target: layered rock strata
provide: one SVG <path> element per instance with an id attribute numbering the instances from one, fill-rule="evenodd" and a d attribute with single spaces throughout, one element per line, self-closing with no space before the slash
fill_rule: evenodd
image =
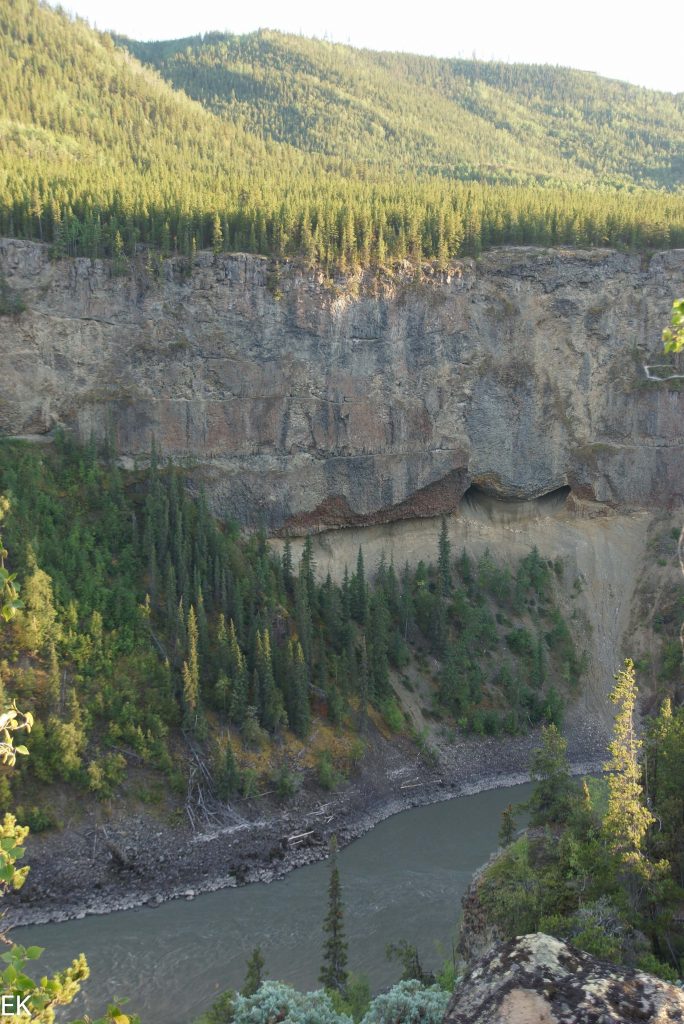
<path id="1" fill-rule="evenodd" d="M 506 248 L 455 263 L 442 274 L 429 267 L 327 282 L 318 272 L 253 256 L 199 254 L 190 275 L 179 260 L 167 260 L 155 276 L 141 255 L 120 275 L 105 260 L 50 260 L 47 246 L 27 241 L 1 240 L 0 271 L 23 312 L 0 316 L 3 370 L 0 380 L 0 432 L 10 435 L 46 435 L 62 424 L 86 438 L 107 433 L 128 463 L 149 454 L 153 436 L 164 455 L 192 463 L 218 514 L 288 532 L 382 523 L 455 511 L 468 488 L 502 497 L 532 499 L 568 486 L 575 498 L 622 508 L 676 506 L 684 495 L 684 419 L 679 382 L 648 383 L 643 364 L 663 361 L 659 334 L 684 279 L 684 250 L 657 254 L 649 260 L 616 252 Z"/>

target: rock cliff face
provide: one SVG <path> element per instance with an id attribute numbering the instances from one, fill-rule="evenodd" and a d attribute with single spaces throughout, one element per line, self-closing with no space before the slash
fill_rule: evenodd
<path id="1" fill-rule="evenodd" d="M 684 996 L 679 989 L 643 972 L 613 967 L 550 936 L 539 933 L 520 937 L 496 947 L 485 957 L 473 965 L 454 994 L 443 1024 L 629 1024 L 648 1021 L 654 1024 L 673 1024 L 684 1021 Z"/>
<path id="2" fill-rule="evenodd" d="M 115 276 L 109 263 L 84 259 L 51 262 L 45 245 L 7 239 L 0 242 L 0 271 L 26 311 L 0 317 L 3 363 L 0 385 L 0 432 L 15 435 L 40 435 L 63 423 L 86 437 L 108 431 L 123 456 L 130 458 L 149 452 L 153 435 L 165 455 L 196 460 L 217 513 L 288 530 L 369 524 L 454 511 L 471 485 L 495 495 L 529 499 L 568 486 L 577 497 L 622 508 L 676 506 L 684 495 L 683 395 L 672 385 L 646 383 L 642 363 L 661 361 L 660 331 L 684 279 L 684 250 L 655 255 L 650 261 L 609 251 L 504 249 L 455 264 L 445 273 L 399 271 L 390 278 L 367 277 L 330 286 L 317 273 L 251 256 L 200 254 L 189 278 L 179 262 L 167 261 L 158 279 L 146 270 L 142 256 L 124 275 Z"/>

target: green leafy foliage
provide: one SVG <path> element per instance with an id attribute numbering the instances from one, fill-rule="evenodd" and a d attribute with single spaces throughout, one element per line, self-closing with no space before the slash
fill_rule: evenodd
<path id="1" fill-rule="evenodd" d="M 270 981 L 264 983 L 255 994 L 246 997 L 242 994 L 236 995 L 232 1020 L 236 1024 L 266 1024 L 277 1021 L 286 1021 L 290 1024 L 352 1024 L 351 1017 L 337 1012 L 329 995 L 322 991 L 302 993 L 283 983 Z"/>
<path id="2" fill-rule="evenodd" d="M 663 330 L 663 339 L 665 351 L 675 353 L 684 351 L 684 298 L 674 301 L 671 317 L 671 325 Z"/>
<path id="3" fill-rule="evenodd" d="M 20 586 L 16 579 L 16 573 L 10 573 L 5 566 L 5 559 L 8 553 L 4 547 L 0 536 L 0 615 L 5 622 L 9 622 L 23 606 L 23 602 L 19 598 Z M 11 505 L 6 497 L 0 495 L 0 523 L 8 511 Z"/>
<path id="4" fill-rule="evenodd" d="M 684 934 L 677 912 L 684 894 L 681 887 L 682 813 L 681 773 L 684 762 L 684 709 L 665 703 L 660 713 L 649 723 L 643 762 L 633 723 L 635 684 L 632 664 L 629 660 L 617 678 L 612 700 L 618 706 L 606 780 L 586 780 L 581 787 L 568 774 L 564 742 L 552 726 L 544 731 L 542 746 L 534 755 L 532 769 L 535 786 L 530 803 L 534 828 L 509 845 L 484 874 L 477 889 L 488 919 L 506 938 L 531 931 L 547 931 L 601 958 L 641 967 L 670 980 L 681 976 Z"/>
<path id="5" fill-rule="evenodd" d="M 451 995 L 437 986 L 425 986 L 416 980 L 404 980 L 374 1000 L 368 1012 L 363 1019 L 362 1024 L 394 1024 L 400 1020 L 403 1024 L 441 1024 Z"/>
<path id="6" fill-rule="evenodd" d="M 653 815 L 644 804 L 639 757 L 642 741 L 637 738 L 635 715 L 637 688 L 633 662 L 628 658 L 623 669 L 616 677 L 616 685 L 611 694 L 611 699 L 617 708 L 614 721 L 613 738 L 609 746 L 610 758 L 603 766 L 607 773 L 609 793 L 607 810 L 603 822 L 607 842 L 612 852 L 626 862 L 633 864 L 641 860 L 646 833 L 655 820 Z"/>
<path id="7" fill-rule="evenodd" d="M 542 744 L 535 752 L 531 760 L 530 771 L 531 776 L 536 785 L 528 805 L 531 813 L 531 824 L 562 823 L 568 820 L 576 794 L 576 788 L 571 777 L 567 757 L 567 742 L 560 734 L 554 723 L 542 729 Z"/>
<path id="8" fill-rule="evenodd" d="M 26 973 L 32 961 L 39 960 L 44 950 L 37 946 L 25 947 L 12 941 L 6 934 L 0 932 L 0 939 L 6 948 L 0 959 L 6 966 L 0 968 L 0 983 L 3 994 L 14 999 L 18 1015 L 29 1019 L 34 1024 L 54 1024 L 56 1008 L 70 1004 L 80 990 L 81 983 L 89 977 L 89 966 L 82 954 L 73 960 L 71 966 L 50 977 L 44 976 L 37 982 Z M 20 825 L 14 815 L 7 813 L 0 825 L 0 897 L 22 887 L 29 871 L 28 866 L 17 867 L 17 863 L 24 858 L 25 851 L 24 844 L 29 831 L 28 827 Z M 30 733 L 33 720 L 30 713 L 21 713 L 14 704 L 0 715 L 1 744 L 3 764 L 9 767 L 15 766 L 17 754 L 28 755 L 26 747 L 14 744 L 15 732 L 22 730 Z M 137 1018 L 127 1018 L 116 1005 L 110 1005 L 105 1018 L 111 1024 L 136 1024 Z M 8 510 L 9 502 L 0 498 L 0 516 Z M 18 608 L 14 606 L 7 618 L 14 618 Z M 95 1024 L 106 1024 L 104 1019 Z M 19 1006 L 28 1008 L 19 1011 Z"/>

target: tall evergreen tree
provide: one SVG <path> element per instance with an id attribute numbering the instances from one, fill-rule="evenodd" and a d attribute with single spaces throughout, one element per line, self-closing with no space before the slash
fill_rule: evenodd
<path id="1" fill-rule="evenodd" d="M 286 537 L 282 558 L 283 572 L 284 581 L 287 592 L 290 596 L 293 592 L 293 565 L 292 552 L 290 538 Z"/>
<path id="2" fill-rule="evenodd" d="M 315 605 L 316 597 L 315 570 L 316 564 L 313 552 L 313 543 L 311 534 L 307 534 L 304 544 L 300 564 L 299 577 L 305 582 L 306 589 L 309 606 L 313 609 Z"/>
<path id="3" fill-rule="evenodd" d="M 368 591 L 365 576 L 365 571 L 362 547 L 359 547 L 357 559 L 356 573 L 352 576 L 349 587 L 350 593 L 350 608 L 352 617 L 361 625 L 365 625 L 367 616 L 368 598 Z"/>
<path id="4" fill-rule="evenodd" d="M 542 744 L 534 753 L 531 763 L 531 774 L 535 787 L 529 801 L 532 824 L 563 823 L 567 821 L 573 803 L 576 798 L 576 788 L 572 780 L 567 759 L 567 742 L 561 735 L 554 723 L 542 728 Z"/>
<path id="5" fill-rule="evenodd" d="M 347 945 L 344 934 L 343 908 L 339 870 L 337 860 L 337 840 L 334 835 L 330 843 L 331 869 L 328 891 L 328 907 L 323 927 L 325 938 L 323 944 L 323 959 L 319 979 L 325 988 L 344 994 L 348 980 L 347 963 Z"/>
<path id="6" fill-rule="evenodd" d="M 197 727 L 199 712 L 200 678 L 198 647 L 198 634 L 197 621 L 194 606 L 191 605 L 188 615 L 187 628 L 188 643 L 187 658 L 183 665 L 182 673 L 183 687 L 183 700 L 187 724 L 193 729 Z"/>
<path id="7" fill-rule="evenodd" d="M 642 857 L 645 837 L 648 829 L 655 819 L 644 803 L 639 754 L 642 744 L 637 736 L 634 718 L 637 695 L 637 688 L 633 660 L 626 659 L 624 668 L 616 676 L 616 684 L 609 698 L 617 708 L 613 729 L 613 738 L 609 746 L 610 758 L 603 766 L 608 775 L 608 805 L 603 824 L 604 835 L 611 851 L 623 862 L 636 865 Z"/>
<path id="8" fill-rule="evenodd" d="M 442 515 L 438 545 L 438 570 L 441 581 L 443 593 L 446 595 L 450 594 L 452 584 L 451 573 L 451 543 L 449 539 L 447 521 L 445 516 Z"/>
<path id="9" fill-rule="evenodd" d="M 247 968 L 245 980 L 241 989 L 241 996 L 248 997 L 254 995 L 259 989 L 263 982 L 263 973 L 265 962 L 260 946 L 256 946 L 253 950 L 247 962 Z"/>
<path id="10" fill-rule="evenodd" d="M 288 704 L 288 719 L 290 726 L 297 735 L 303 739 L 308 735 L 311 724 L 311 718 L 309 698 L 309 678 L 302 648 L 300 642 L 290 641 L 291 650 L 292 678 L 290 690 L 291 698 Z"/>

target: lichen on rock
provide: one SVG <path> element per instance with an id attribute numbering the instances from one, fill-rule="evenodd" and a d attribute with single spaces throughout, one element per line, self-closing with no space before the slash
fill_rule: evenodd
<path id="1" fill-rule="evenodd" d="M 612 966 L 557 939 L 542 933 L 534 933 L 496 946 L 472 965 L 453 996 L 444 1019 L 444 1024 L 634 1024 L 647 1021 L 656 1024 L 680 1024 L 684 1019 L 684 994 L 676 987 L 644 972 Z"/>

